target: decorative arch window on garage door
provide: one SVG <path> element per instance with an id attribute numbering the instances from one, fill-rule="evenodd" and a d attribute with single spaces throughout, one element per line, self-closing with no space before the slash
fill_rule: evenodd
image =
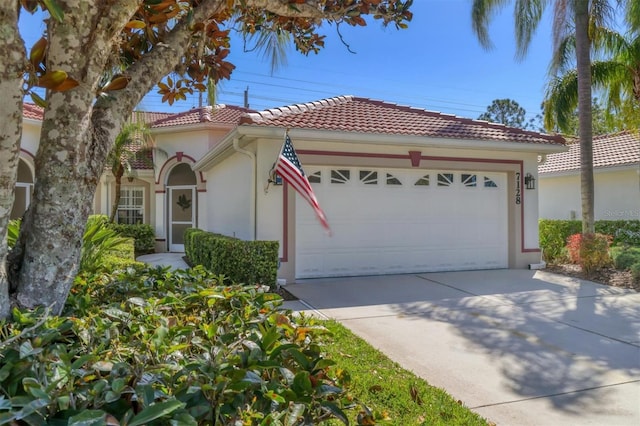
<path id="1" fill-rule="evenodd" d="M 496 183 L 490 178 L 485 176 L 484 179 L 484 187 L 487 188 L 496 188 L 498 187 Z"/>
<path id="2" fill-rule="evenodd" d="M 314 172 L 308 176 L 308 181 L 311 183 L 321 183 L 321 171 L 317 171 L 315 172 Z"/>
<path id="3" fill-rule="evenodd" d="M 347 183 L 350 179 L 350 170 L 345 170 L 333 169 L 335 170 L 331 170 L 331 183 L 334 184 L 343 184 Z"/>
<path id="4" fill-rule="evenodd" d="M 461 176 L 461 180 L 464 186 L 467 187 L 476 187 L 477 185 L 477 178 L 476 174 L 471 174 L 463 173 Z"/>
<path id="5" fill-rule="evenodd" d="M 386 173 L 386 184 L 392 186 L 401 186 L 402 184 L 402 182 L 396 177 L 390 173 Z"/>
<path id="6" fill-rule="evenodd" d="M 378 173 L 377 171 L 365 170 L 360 170 L 359 173 L 360 182 L 366 185 L 377 185 L 378 183 Z"/>
<path id="7" fill-rule="evenodd" d="M 454 174 L 452 173 L 438 173 L 437 178 L 437 186 L 442 187 L 448 187 L 453 185 L 454 181 Z"/>
<path id="8" fill-rule="evenodd" d="M 430 184 L 430 176 L 431 175 L 427 174 L 418 179 L 414 184 L 414 186 L 429 186 Z"/>

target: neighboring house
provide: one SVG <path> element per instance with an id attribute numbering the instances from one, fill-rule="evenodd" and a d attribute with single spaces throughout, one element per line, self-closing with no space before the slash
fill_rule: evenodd
<path id="1" fill-rule="evenodd" d="M 619 133 L 594 137 L 593 142 L 594 186 L 594 212 L 595 220 L 640 220 L 640 134 L 632 132 Z M 581 219 L 580 147 L 578 142 L 569 145 L 569 151 L 551 154 L 545 157 L 538 167 L 540 200 L 540 217 L 548 219 Z"/>
<path id="2" fill-rule="evenodd" d="M 156 170 L 139 170 L 133 182 L 123 182 L 121 209 L 137 210 L 137 214 L 125 215 L 154 225 L 159 250 L 182 251 L 182 231 L 191 226 L 243 239 L 279 240 L 281 253 L 279 277 L 288 279 L 335 276 L 526 267 L 541 260 L 538 244 L 538 190 L 525 188 L 525 177 L 537 179 L 538 158 L 566 150 L 563 138 L 364 98 L 345 96 L 258 112 L 228 106 L 195 110 L 159 118 L 151 126 L 156 145 L 167 153 L 163 158 L 155 158 Z M 331 237 L 325 234 L 310 206 L 287 185 L 268 185 L 270 171 L 278 155 L 287 129 L 333 232 Z M 96 197 L 95 212 L 107 213 L 113 190 L 113 177 L 104 174 Z"/>

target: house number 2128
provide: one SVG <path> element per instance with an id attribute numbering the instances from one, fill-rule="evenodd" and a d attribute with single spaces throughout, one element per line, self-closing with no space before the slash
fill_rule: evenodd
<path id="1" fill-rule="evenodd" d="M 522 204 L 521 203 L 521 174 L 518 172 L 516 172 L 516 184 L 515 199 L 515 203 L 518 205 Z"/>

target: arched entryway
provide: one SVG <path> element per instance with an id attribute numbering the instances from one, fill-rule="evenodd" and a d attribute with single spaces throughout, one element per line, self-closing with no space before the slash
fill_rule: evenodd
<path id="1" fill-rule="evenodd" d="M 15 198 L 10 217 L 10 219 L 21 219 L 30 203 L 33 190 L 33 185 L 34 181 L 33 174 L 30 168 L 23 159 L 19 159 L 17 175 L 17 179 L 15 187 Z"/>
<path id="2" fill-rule="evenodd" d="M 166 185 L 167 196 L 168 240 L 168 249 L 172 252 L 184 252 L 184 231 L 189 228 L 197 226 L 197 179 L 195 174 L 188 163 L 180 163 L 171 169 L 168 175 Z"/>

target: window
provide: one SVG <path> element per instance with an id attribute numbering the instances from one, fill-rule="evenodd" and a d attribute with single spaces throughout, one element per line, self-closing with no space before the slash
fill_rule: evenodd
<path id="1" fill-rule="evenodd" d="M 311 183 L 321 183 L 321 171 L 317 171 L 308 176 L 308 181 Z"/>
<path id="2" fill-rule="evenodd" d="M 350 171 L 348 170 L 331 170 L 331 183 L 342 184 L 347 183 L 350 179 Z"/>
<path id="3" fill-rule="evenodd" d="M 443 187 L 448 187 L 452 185 L 454 177 L 453 173 L 438 173 L 437 178 L 437 185 Z"/>
<path id="4" fill-rule="evenodd" d="M 395 186 L 396 185 L 402 185 L 401 181 L 390 173 L 386 173 L 386 184 L 389 185 Z"/>
<path id="5" fill-rule="evenodd" d="M 138 186 L 127 186 L 121 188 L 120 195 L 120 200 L 117 213 L 117 222 L 124 224 L 140 224 L 144 223 L 144 187 Z"/>
<path id="6" fill-rule="evenodd" d="M 475 174 L 462 174 L 461 177 L 462 182 L 465 187 L 476 187 L 477 185 L 477 179 Z"/>
<path id="7" fill-rule="evenodd" d="M 429 186 L 430 184 L 430 177 L 427 173 L 427 175 L 425 175 L 416 181 L 414 185 L 417 186 Z"/>
<path id="8" fill-rule="evenodd" d="M 489 188 L 497 188 L 497 184 L 491 179 L 485 176 L 484 179 L 484 187 Z"/>
<path id="9" fill-rule="evenodd" d="M 361 170 L 359 173 L 360 180 L 363 184 L 368 185 L 377 185 L 378 181 L 378 171 Z"/>

